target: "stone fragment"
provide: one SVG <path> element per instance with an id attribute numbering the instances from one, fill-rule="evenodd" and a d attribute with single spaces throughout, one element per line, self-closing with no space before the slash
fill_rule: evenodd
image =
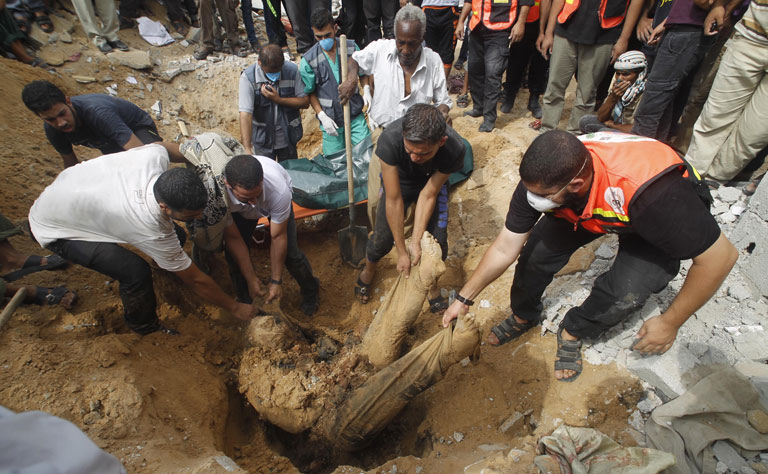
<path id="1" fill-rule="evenodd" d="M 725 464 L 729 470 L 746 472 L 742 469 L 744 468 L 751 470 L 746 461 L 730 443 L 722 440 L 718 440 L 713 444 L 712 449 L 717 460 Z"/>
<path id="2" fill-rule="evenodd" d="M 113 81 L 113 77 L 111 75 L 107 74 L 100 79 L 100 82 L 104 83 Z"/>
<path id="3" fill-rule="evenodd" d="M 39 48 L 50 43 L 50 34 L 43 32 L 35 23 L 27 35 L 27 41 L 32 44 L 35 48 Z"/>
<path id="4" fill-rule="evenodd" d="M 572 254 L 568 262 L 557 274 L 557 276 L 569 275 L 574 273 L 586 271 L 591 266 L 595 259 L 595 245 L 587 245 L 587 246 L 580 248 Z"/>
<path id="5" fill-rule="evenodd" d="M 65 63 L 65 58 L 63 52 L 57 49 L 52 47 L 53 48 L 46 48 L 40 52 L 39 57 L 47 63 L 52 66 L 59 66 Z"/>
<path id="6" fill-rule="evenodd" d="M 187 47 L 191 44 L 185 39 L 180 41 L 181 46 L 186 47 Z"/>
<path id="7" fill-rule="evenodd" d="M 64 43 L 70 44 L 73 41 L 70 33 L 66 32 L 62 32 L 59 37 L 59 40 Z"/>
<path id="8" fill-rule="evenodd" d="M 684 375 L 696 366 L 697 360 L 680 342 L 674 344 L 666 353 L 659 355 L 643 356 L 638 353 L 631 352 L 627 359 L 627 368 L 637 376 L 651 385 L 669 399 L 673 399 L 685 392 L 687 388 L 682 379 Z"/>
<path id="9" fill-rule="evenodd" d="M 723 202 L 731 204 L 736 202 L 742 195 L 742 191 L 738 188 L 726 186 L 720 186 L 717 191 L 718 196 Z"/>
<path id="10" fill-rule="evenodd" d="M 733 339 L 736 350 L 747 359 L 758 362 L 762 362 L 768 360 L 768 346 L 766 343 L 766 336 L 763 330 L 762 332 L 751 332 L 741 333 L 733 336 Z"/>
<path id="11" fill-rule="evenodd" d="M 614 258 L 615 252 L 611 248 L 609 244 L 603 243 L 598 248 L 595 252 L 595 257 L 606 260 Z"/>
<path id="12" fill-rule="evenodd" d="M 96 78 L 89 76 L 73 75 L 71 76 L 76 82 L 85 84 L 92 83 L 96 81 Z"/>
<path id="13" fill-rule="evenodd" d="M 189 42 L 200 42 L 201 38 L 201 28 L 191 27 L 188 32 L 186 38 Z"/>
<path id="14" fill-rule="evenodd" d="M 150 68 L 152 64 L 150 56 L 148 52 L 140 50 L 131 50 L 129 51 L 114 51 L 107 54 L 107 57 L 111 62 L 139 70 Z"/>
<path id="15" fill-rule="evenodd" d="M 635 410 L 628 419 L 628 422 L 630 426 L 639 432 L 644 433 L 644 428 L 645 422 L 640 411 L 639 410 Z"/>
<path id="16" fill-rule="evenodd" d="M 762 434 L 768 433 L 768 415 L 765 411 L 759 410 L 751 410 L 747 412 L 747 419 L 752 426 L 756 430 Z"/>
<path id="17" fill-rule="evenodd" d="M 524 456 L 527 452 L 519 449 L 511 449 L 507 456 L 517 463 L 521 460 L 521 456 Z"/>
<path id="18" fill-rule="evenodd" d="M 513 415 L 508 418 L 500 425 L 499 429 L 502 433 L 506 433 L 511 430 L 514 433 L 516 433 L 523 429 L 525 423 L 525 419 L 523 415 L 516 411 Z"/>
<path id="19" fill-rule="evenodd" d="M 715 472 L 718 474 L 726 474 L 728 471 L 728 467 L 723 462 L 719 461 L 718 461 L 716 465 Z"/>
<path id="20" fill-rule="evenodd" d="M 460 432 L 454 432 L 453 435 L 453 439 L 458 443 L 464 440 L 464 434 Z"/>
<path id="21" fill-rule="evenodd" d="M 751 291 L 742 284 L 737 282 L 729 285 L 727 293 L 730 296 L 734 298 L 738 301 L 742 301 L 748 299 L 752 299 L 753 297 Z"/>
<path id="22" fill-rule="evenodd" d="M 508 444 L 482 444 L 477 447 L 482 451 L 487 452 L 500 451 L 504 451 L 510 448 Z"/>

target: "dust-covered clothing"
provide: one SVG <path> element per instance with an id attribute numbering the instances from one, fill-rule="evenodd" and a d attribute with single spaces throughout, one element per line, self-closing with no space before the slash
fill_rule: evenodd
<path id="1" fill-rule="evenodd" d="M 7 8 L 0 9 L 0 45 L 3 50 L 9 51 L 13 42 L 23 40 L 25 39 L 26 35 L 19 30 L 15 20 Z"/>
<path id="2" fill-rule="evenodd" d="M 185 270 L 190 266 L 191 260 L 181 248 L 172 220 L 162 212 L 153 189 L 158 177 L 169 168 L 168 150 L 159 145 L 146 145 L 120 153 L 104 156 L 83 162 L 62 171 L 53 183 L 47 187 L 33 204 L 29 216 L 31 230 L 36 240 L 44 247 L 60 239 L 94 242 L 119 243 L 132 245 L 154 259 L 162 269 L 174 272 Z"/>
<path id="3" fill-rule="evenodd" d="M 48 124 L 44 124 L 45 133 L 52 146 L 61 154 L 69 154 L 73 152 L 72 145 L 80 145 L 101 150 L 102 154 L 118 153 L 124 151 L 124 146 L 138 130 L 151 130 L 159 140 L 158 132 L 153 120 L 145 111 L 128 101 L 103 94 L 89 94 L 72 97 L 71 101 L 77 121 L 74 131 L 69 133 L 59 131 Z"/>

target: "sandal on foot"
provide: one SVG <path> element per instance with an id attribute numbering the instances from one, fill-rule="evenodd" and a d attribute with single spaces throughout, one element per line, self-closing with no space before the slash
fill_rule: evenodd
<path id="1" fill-rule="evenodd" d="M 457 98 L 457 106 L 461 108 L 465 108 L 468 107 L 469 103 L 469 98 L 468 94 L 459 94 Z"/>
<path id="2" fill-rule="evenodd" d="M 49 16 L 44 14 L 39 16 L 35 16 L 34 19 L 35 23 L 39 26 L 42 31 L 46 33 L 52 33 L 54 30 L 54 25 Z"/>
<path id="3" fill-rule="evenodd" d="M 498 340 L 498 344 L 491 344 L 495 346 L 500 346 L 505 344 L 520 337 L 530 329 L 537 325 L 538 321 L 529 321 L 522 323 L 516 322 L 514 314 L 495 326 L 491 328 L 491 332 L 495 335 Z"/>
<path id="4" fill-rule="evenodd" d="M 21 269 L 14 271 L 2 276 L 3 279 L 8 282 L 14 281 L 26 275 L 37 272 L 47 270 L 53 270 L 58 269 L 66 265 L 68 262 L 58 255 L 49 255 L 44 257 L 36 255 L 30 255 L 25 261 Z M 43 257 L 47 260 L 46 264 L 42 264 Z"/>
<path id="5" fill-rule="evenodd" d="M 26 35 L 30 33 L 31 25 L 26 16 L 22 15 L 14 15 L 14 19 L 18 29 Z"/>
<path id="6" fill-rule="evenodd" d="M 430 312 L 434 314 L 440 314 L 444 312 L 449 306 L 448 299 L 442 296 L 441 294 L 436 297 L 428 300 L 429 304 Z"/>
<path id="7" fill-rule="evenodd" d="M 563 327 L 560 327 L 557 334 L 557 347 L 556 358 L 554 366 L 554 370 L 570 370 L 575 371 L 575 374 L 567 378 L 557 379 L 561 382 L 572 382 L 581 374 L 583 365 L 581 352 L 582 340 L 572 341 L 566 340 L 562 338 Z"/>
<path id="8" fill-rule="evenodd" d="M 753 196 L 756 191 L 763 177 L 763 176 L 758 177 L 760 178 L 756 178 L 747 183 L 742 189 L 743 193 L 748 196 Z"/>
<path id="9" fill-rule="evenodd" d="M 35 290 L 34 294 L 30 295 L 30 301 L 34 304 L 40 305 L 42 306 L 59 304 L 66 294 L 73 294 L 73 299 L 67 307 L 74 305 L 77 300 L 77 293 L 73 290 L 71 290 L 64 286 L 52 287 L 54 288 L 46 287 L 41 287 L 37 286 Z"/>
<path id="10" fill-rule="evenodd" d="M 370 299 L 371 295 L 371 283 L 365 284 L 359 276 L 354 290 L 355 295 L 361 304 L 367 304 Z M 362 299 L 365 298 L 365 300 Z"/>
<path id="11" fill-rule="evenodd" d="M 542 121 L 540 119 L 536 119 L 529 123 L 529 128 L 539 131 L 542 125 Z"/>

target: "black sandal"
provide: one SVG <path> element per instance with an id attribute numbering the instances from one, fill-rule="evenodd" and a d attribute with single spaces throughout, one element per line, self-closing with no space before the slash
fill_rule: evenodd
<path id="1" fill-rule="evenodd" d="M 491 328 L 491 332 L 495 335 L 499 342 L 493 346 L 500 346 L 519 338 L 529 330 L 537 325 L 538 321 L 528 321 L 524 323 L 520 323 L 515 320 L 514 315 L 512 315 L 497 325 Z"/>
<path id="2" fill-rule="evenodd" d="M 43 306 L 48 305 L 55 305 L 60 303 L 64 296 L 71 293 L 74 297 L 68 307 L 74 305 L 77 300 L 77 293 L 73 290 L 71 290 L 64 286 L 52 287 L 54 288 L 37 286 L 35 290 L 34 294 L 30 295 L 30 301 L 34 304 Z"/>
<path id="3" fill-rule="evenodd" d="M 440 295 L 436 297 L 428 300 L 429 304 L 430 312 L 434 314 L 440 314 L 449 308 L 448 299 Z"/>
<path id="4" fill-rule="evenodd" d="M 361 304 L 366 304 L 369 302 L 371 295 L 371 291 L 370 287 L 372 283 L 367 284 L 362 281 L 360 277 L 358 277 L 356 285 L 354 289 L 355 295 Z M 365 297 L 365 301 L 361 300 Z"/>
<path id="5" fill-rule="evenodd" d="M 563 327 L 561 326 L 558 331 L 557 336 L 557 343 L 556 360 L 554 366 L 554 370 L 570 370 L 575 371 L 575 374 L 567 378 L 557 379 L 562 382 L 572 382 L 581 374 L 583 366 L 581 352 L 582 340 L 572 341 L 566 340 L 562 338 Z"/>
<path id="6" fill-rule="evenodd" d="M 42 31 L 49 34 L 54 31 L 54 25 L 49 16 L 44 14 L 39 16 L 35 15 L 34 18 L 35 23 L 39 26 Z"/>

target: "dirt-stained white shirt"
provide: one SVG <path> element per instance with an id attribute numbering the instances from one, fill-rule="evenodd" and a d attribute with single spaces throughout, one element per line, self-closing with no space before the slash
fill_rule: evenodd
<path id="1" fill-rule="evenodd" d="M 82 162 L 61 172 L 54 182 L 46 188 L 34 203 L 30 211 L 29 220 L 32 233 L 38 242 L 43 247 L 59 239 L 130 244 L 151 257 L 162 269 L 174 272 L 185 270 L 191 265 L 191 259 L 183 250 L 174 229 L 173 221 L 162 212 L 153 191 L 153 187 L 158 178 L 169 166 L 168 150 L 159 145 L 152 144 Z"/>
<path id="2" fill-rule="evenodd" d="M 419 103 L 453 106 L 448 93 L 442 61 L 439 55 L 427 47 L 424 47 L 418 63 L 410 81 L 411 93 L 405 97 L 405 81 L 402 67 L 397 56 L 396 39 L 380 39 L 369 44 L 362 50 L 354 52 L 352 56 L 359 66 L 359 74 L 373 75 L 375 88 L 368 116 L 379 126 L 385 126 L 397 119 L 402 117 L 410 106 Z"/>
<path id="3" fill-rule="evenodd" d="M 254 220 L 267 216 L 274 224 L 279 224 L 288 220 L 292 207 L 292 181 L 289 174 L 279 163 L 272 159 L 265 156 L 251 155 L 261 163 L 263 171 L 263 186 L 262 193 L 255 204 L 240 202 L 228 187 L 227 191 L 229 196 L 229 210 L 233 213 L 240 213 L 243 218 Z"/>

